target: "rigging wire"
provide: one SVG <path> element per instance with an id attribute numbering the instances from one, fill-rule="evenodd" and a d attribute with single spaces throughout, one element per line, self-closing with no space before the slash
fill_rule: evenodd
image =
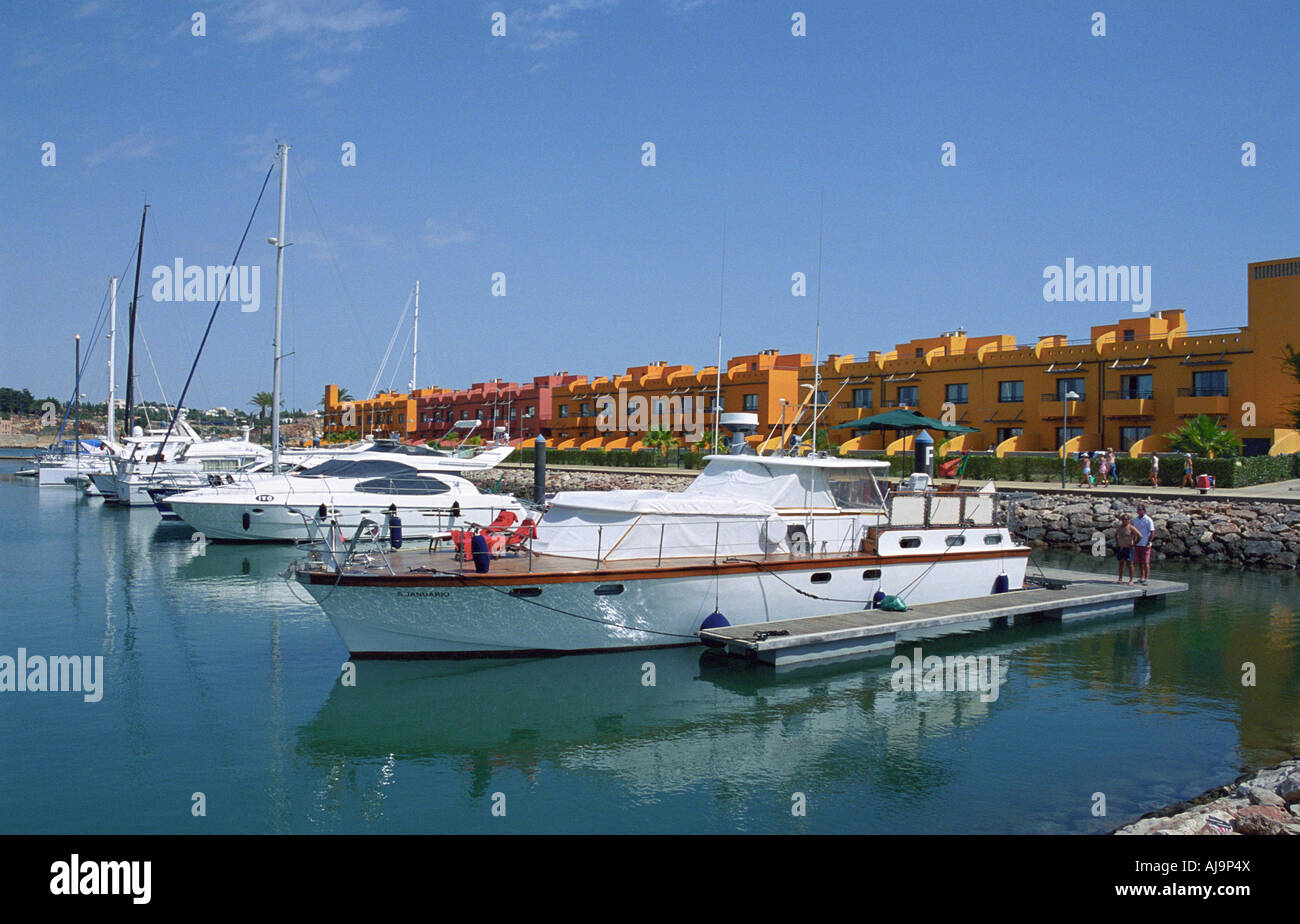
<path id="1" fill-rule="evenodd" d="M 193 379 L 196 368 L 218 312 L 224 298 L 252 224 L 264 196 L 266 189 L 279 157 L 271 163 L 252 211 L 249 216 L 244 232 L 230 265 L 231 271 L 227 273 L 220 293 L 214 305 L 202 338 L 177 404 L 176 411 L 172 416 L 158 454 L 160 460 L 179 415 L 180 406 L 184 401 L 186 394 Z M 157 460 L 152 471 L 157 472 Z M 273 413 L 278 413 L 278 409 L 273 409 Z"/>

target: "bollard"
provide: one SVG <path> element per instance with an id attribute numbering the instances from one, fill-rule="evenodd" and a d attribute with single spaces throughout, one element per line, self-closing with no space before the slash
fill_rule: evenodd
<path id="1" fill-rule="evenodd" d="M 539 507 L 545 504 L 546 476 L 546 453 L 547 441 L 543 435 L 538 434 L 534 442 L 534 501 Z"/>

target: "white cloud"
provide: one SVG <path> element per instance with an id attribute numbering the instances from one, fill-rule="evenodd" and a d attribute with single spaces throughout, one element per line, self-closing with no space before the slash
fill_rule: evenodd
<path id="1" fill-rule="evenodd" d="M 90 165 L 95 166 L 111 161 L 120 161 L 148 157 L 155 153 L 160 145 L 158 141 L 150 136 L 143 127 L 134 133 L 124 137 L 88 155 L 85 160 Z"/>
<path id="2" fill-rule="evenodd" d="M 472 242 L 475 236 L 472 231 L 464 228 L 452 227 L 431 217 L 425 223 L 424 239 L 428 246 L 434 249 L 439 249 L 457 244 Z"/>
<path id="3" fill-rule="evenodd" d="M 356 38 L 367 32 L 402 22 L 408 14 L 404 8 L 388 6 L 378 0 L 246 0 L 235 9 L 233 20 L 245 28 L 241 40 L 254 43 L 283 38 L 306 39 L 317 45 L 330 44 L 341 38 Z"/>

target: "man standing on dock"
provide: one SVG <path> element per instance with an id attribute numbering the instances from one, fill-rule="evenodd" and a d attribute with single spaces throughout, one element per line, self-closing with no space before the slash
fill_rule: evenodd
<path id="1" fill-rule="evenodd" d="M 1139 534 L 1134 550 L 1135 562 L 1138 567 L 1140 584 L 1146 584 L 1149 580 L 1151 547 L 1155 528 L 1152 520 L 1146 513 L 1146 507 L 1140 503 L 1137 507 L 1137 515 L 1132 524 Z"/>

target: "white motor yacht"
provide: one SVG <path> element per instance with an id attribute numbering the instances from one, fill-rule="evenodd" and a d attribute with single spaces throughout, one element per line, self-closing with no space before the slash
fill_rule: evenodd
<path id="1" fill-rule="evenodd" d="M 931 489 L 919 478 L 909 490 L 883 497 L 876 480 L 888 463 L 873 460 L 736 454 L 710 456 L 702 473 L 682 492 L 632 490 L 558 493 L 529 541 L 485 539 L 471 565 L 462 550 L 405 549 L 380 555 L 358 553 L 359 545 L 332 546 L 295 566 L 294 576 L 321 605 L 353 657 L 464 657 L 595 651 L 696 644 L 701 627 L 750 624 L 864 608 L 888 594 L 912 604 L 972 597 L 1023 584 L 1029 547 L 1018 545 L 995 516 L 996 496 L 991 482 L 978 490 Z M 499 557 L 481 553 L 491 543 Z"/>
<path id="2" fill-rule="evenodd" d="M 399 516 L 406 538 L 427 538 L 444 534 L 450 529 L 491 522 L 504 509 L 521 518 L 526 512 L 512 497 L 480 493 L 471 482 L 446 470 L 446 458 L 432 453 L 404 453 L 379 447 L 351 456 L 341 456 L 283 474 L 248 475 L 167 497 L 173 515 L 210 539 L 245 541 L 304 541 L 320 528 L 331 526 L 351 532 L 365 519 L 386 523 L 392 507 Z"/>

